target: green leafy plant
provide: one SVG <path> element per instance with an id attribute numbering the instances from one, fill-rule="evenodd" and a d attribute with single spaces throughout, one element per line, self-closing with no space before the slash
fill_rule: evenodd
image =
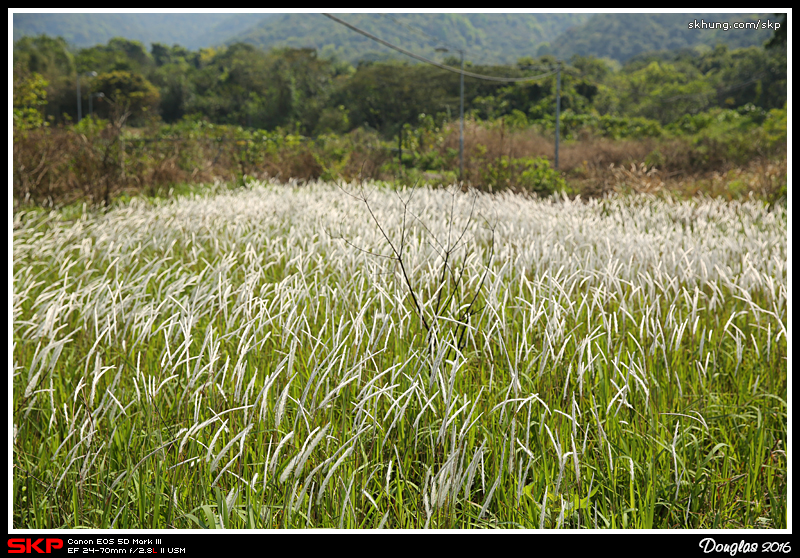
<path id="1" fill-rule="evenodd" d="M 47 92 L 48 82 L 38 73 L 20 76 L 15 71 L 15 77 L 13 83 L 13 126 L 15 133 L 42 127 L 47 125 L 44 116 L 44 108 L 47 103 Z"/>
<path id="2" fill-rule="evenodd" d="M 501 191 L 510 189 L 515 191 L 533 193 L 541 195 L 549 195 L 566 189 L 566 181 L 559 172 L 553 169 L 546 158 L 510 158 L 506 156 L 502 156 L 492 161 L 484 161 L 479 170 L 479 181 L 481 187 L 490 191 Z"/>

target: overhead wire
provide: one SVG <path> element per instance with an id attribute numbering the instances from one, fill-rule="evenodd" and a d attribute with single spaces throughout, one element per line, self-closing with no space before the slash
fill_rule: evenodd
<path id="1" fill-rule="evenodd" d="M 345 21 L 330 14 L 323 13 L 323 15 L 373 40 L 405 55 L 437 67 L 441 69 L 473 78 L 504 83 L 518 83 L 538 80 L 555 74 L 557 70 L 535 76 L 516 78 L 507 78 L 473 73 L 449 66 L 440 63 L 407 50 L 382 39 Z"/>
<path id="2" fill-rule="evenodd" d="M 432 65 L 441 69 L 466 76 L 484 80 L 505 83 L 518 83 L 538 80 L 558 73 L 558 68 L 546 73 L 530 77 L 512 78 L 492 76 L 465 71 L 454 67 L 445 65 L 388 42 L 362 29 L 328 13 L 322 13 L 328 18 L 349 28 L 354 31 L 407 56 Z M 769 72 L 760 72 L 749 79 L 724 88 L 719 88 L 713 91 L 656 98 L 662 102 L 670 102 L 682 99 L 687 99 L 720 94 L 744 87 L 764 77 Z M 606 85 L 587 78 L 580 72 L 581 79 L 594 85 Z M 569 74 L 577 75 L 580 73 L 562 66 L 562 71 Z M 463 53 L 464 49 L 452 47 L 456 51 Z M 401 25 L 410 29 L 407 25 L 392 18 Z M 422 31 L 418 31 L 431 38 L 435 38 Z"/>

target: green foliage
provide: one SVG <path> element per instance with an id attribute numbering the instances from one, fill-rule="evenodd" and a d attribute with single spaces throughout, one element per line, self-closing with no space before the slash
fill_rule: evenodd
<path id="1" fill-rule="evenodd" d="M 786 105 L 781 109 L 774 109 L 770 110 L 766 117 L 764 124 L 764 131 L 769 142 L 773 145 L 784 144 L 788 138 L 788 120 L 787 107 Z"/>
<path id="2" fill-rule="evenodd" d="M 735 110 L 718 108 L 693 115 L 686 115 L 665 128 L 668 133 L 679 137 L 684 136 L 691 144 L 691 164 L 701 167 L 725 165 L 742 165 L 757 157 L 782 157 L 785 152 L 787 135 L 786 109 L 773 109 L 768 112 L 752 105 L 745 105 Z"/>
<path id="3" fill-rule="evenodd" d="M 48 83 L 39 73 L 33 73 L 29 75 L 19 75 L 15 73 L 13 85 L 13 127 L 15 132 L 28 130 L 41 127 L 46 125 L 43 113 L 43 109 L 47 102 L 47 89 Z"/>
<path id="4" fill-rule="evenodd" d="M 364 126 L 378 130 L 388 136 L 394 136 L 404 124 L 417 124 L 417 117 L 421 114 L 436 114 L 450 109 L 457 116 L 459 103 L 458 96 L 459 89 L 458 80 L 455 74 L 450 74 L 434 68 L 399 63 L 362 64 L 331 98 L 348 109 L 351 126 Z"/>
<path id="5" fill-rule="evenodd" d="M 693 115 L 685 115 L 668 126 L 668 130 L 677 133 L 692 135 L 697 134 L 704 130 L 716 130 L 715 133 L 726 133 L 738 129 L 745 130 L 759 126 L 765 122 L 768 113 L 759 107 L 749 104 L 735 110 L 718 108 Z"/>
<path id="6" fill-rule="evenodd" d="M 323 109 L 318 120 L 314 131 L 314 135 L 319 135 L 333 133 L 345 133 L 351 129 L 351 125 L 348 111 L 342 104 L 336 107 Z"/>
<path id="7" fill-rule="evenodd" d="M 82 73 L 93 71 L 102 72 L 122 71 L 143 73 L 153 66 L 154 61 L 141 42 L 119 38 L 113 38 L 105 45 L 100 45 L 80 50 L 76 56 L 77 70 Z"/>
<path id="8" fill-rule="evenodd" d="M 74 121 L 77 115 L 76 108 L 75 59 L 66 41 L 61 38 L 55 38 L 41 35 L 34 37 L 26 37 L 14 44 L 13 54 L 14 80 L 26 79 L 31 74 L 35 73 L 41 75 L 48 84 L 46 90 L 47 104 L 41 107 L 42 113 L 48 120 L 52 118 L 55 122 L 63 121 L 62 116 L 66 111 Z"/>
<path id="9" fill-rule="evenodd" d="M 133 123 L 142 122 L 144 117 L 150 114 L 155 114 L 160 96 L 158 90 L 146 79 L 142 75 L 123 71 L 115 71 L 99 75 L 93 80 L 93 90 L 103 92 L 111 104 L 112 108 L 97 112 L 106 114 L 113 113 L 119 115 L 130 112 L 130 117 Z"/>
<path id="10" fill-rule="evenodd" d="M 566 190 L 566 182 L 559 172 L 553 169 L 546 158 L 510 158 L 506 156 L 501 156 L 493 161 L 487 160 L 480 165 L 479 176 L 479 186 L 489 191 L 496 192 L 506 190 L 531 193 L 542 195 L 549 195 Z"/>
<path id="11" fill-rule="evenodd" d="M 97 157 L 72 166 L 79 140 L 67 135 L 49 138 L 69 152 L 55 157 L 43 133 L 26 143 L 14 168 L 25 175 L 15 182 L 15 191 L 53 204 L 68 192 L 88 191 L 96 199 L 95 190 L 84 186 L 101 175 L 121 189 L 145 191 L 171 187 L 183 180 L 235 176 L 243 183 L 246 176 L 345 179 L 361 176 L 438 182 L 455 177 L 459 170 L 457 123 L 461 90 L 461 76 L 426 65 L 374 60 L 350 67 L 341 48 L 323 48 L 324 57 L 312 48 L 285 48 L 266 52 L 246 42 L 192 51 L 177 45 L 153 44 L 149 53 L 140 42 L 120 38 L 71 54 L 64 40 L 41 36 L 18 41 L 14 46 L 14 129 L 77 121 L 76 79 L 80 79 L 83 108 L 91 98 L 100 128 L 126 123 L 148 129 L 132 134 L 109 133 L 109 138 L 130 136 L 124 150 L 81 125 Z M 782 156 L 786 146 L 787 59 L 785 49 L 719 47 L 653 53 L 632 58 L 623 68 L 593 57 L 577 55 L 561 67 L 561 132 L 566 147 L 587 141 L 585 152 L 561 158 L 562 168 L 586 181 L 601 166 L 644 163 L 674 174 L 723 170 L 764 157 Z M 558 176 L 535 157 L 551 156 L 555 123 L 556 75 L 529 82 L 508 84 L 465 78 L 464 97 L 468 131 L 464 179 L 480 187 L 546 193 L 565 189 Z M 510 77 L 534 76 L 554 69 L 557 58 L 547 53 L 539 58 L 524 57 L 505 67 L 466 63 L 476 73 Z M 492 18 L 442 17 L 443 29 L 465 29 L 474 34 Z M 43 150 L 52 155 L 52 169 L 38 177 L 25 174 Z M 603 139 L 638 142 L 635 156 L 620 143 L 607 150 Z M 431 55 L 458 65 L 460 58 L 453 51 Z M 138 135 L 165 139 L 154 146 L 136 139 Z M 55 169 L 69 169 L 64 180 L 56 179 Z M 396 152 L 402 131 L 402 162 Z M 87 77 L 86 71 L 99 71 L 98 77 Z M 106 98 L 87 97 L 102 92 Z"/>
<path id="12" fill-rule="evenodd" d="M 550 162 L 544 158 L 527 158 L 518 160 L 516 163 L 521 165 L 521 174 L 518 182 L 520 187 L 525 191 L 534 192 L 540 194 L 551 194 L 566 190 L 566 182 L 559 172 L 555 170 L 550 166 Z"/>
<path id="13" fill-rule="evenodd" d="M 337 68 L 332 62 L 318 58 L 314 50 L 304 49 L 265 53 L 248 44 L 240 43 L 227 48 L 203 53 L 195 66 L 187 66 L 183 73 L 188 79 L 177 81 L 174 75 L 174 63 L 163 66 L 158 82 L 166 89 L 171 100 L 169 110 L 161 111 L 167 121 L 175 121 L 186 114 L 199 113 L 218 123 L 233 124 L 254 128 L 291 127 L 302 133 L 309 134 L 313 132 L 326 109 L 334 108 L 329 101 Z M 328 112 L 322 130 L 332 125 L 331 119 L 334 115 Z M 343 124 L 341 117 L 334 127 L 340 130 Z"/>
<path id="14" fill-rule="evenodd" d="M 625 139 L 651 137 L 661 137 L 663 131 L 659 123 L 653 120 L 641 117 L 624 117 L 608 115 L 599 115 L 595 113 L 585 114 L 576 114 L 571 111 L 565 111 L 561 116 L 561 128 L 564 139 L 577 138 L 584 132 L 594 136 L 615 139 Z"/>
<path id="15" fill-rule="evenodd" d="M 459 76 L 427 65 L 390 62 L 364 62 L 355 69 L 342 61 L 340 49 L 323 48 L 326 59 L 310 48 L 286 48 L 266 52 L 246 43 L 196 51 L 155 43 L 148 53 L 140 42 L 118 38 L 78 52 L 73 63 L 62 39 L 39 38 L 18 40 L 14 50 L 15 65 L 41 73 L 50 84 L 45 113 L 59 120 L 65 113 L 75 120 L 75 71 L 124 72 L 143 77 L 159 90 L 157 112 L 165 122 L 176 122 L 188 114 L 200 114 L 214 122 L 261 129 L 289 128 L 303 134 L 343 133 L 359 127 L 375 128 L 387 138 L 394 136 L 403 124 L 416 125 L 419 113 L 435 115 L 437 122 L 458 118 L 461 88 Z M 605 60 L 577 55 L 562 69 L 561 102 L 567 134 L 572 133 L 569 112 L 577 118 L 573 126 L 606 137 L 636 137 L 658 135 L 656 128 L 642 120 L 626 123 L 615 118 L 645 118 L 665 125 L 716 107 L 736 109 L 750 104 L 766 111 L 786 104 L 786 50 L 767 51 L 755 47 L 733 50 L 721 45 L 713 50 L 662 52 L 634 58 L 618 72 Z M 466 78 L 464 94 L 466 114 L 482 120 L 504 119 L 508 127 L 519 129 L 535 122 L 540 128 L 552 129 L 556 96 L 556 75 L 529 82 L 506 84 Z M 514 66 L 471 66 L 472 70 L 483 74 L 513 77 L 537 75 L 555 67 L 555 56 L 519 58 Z M 94 92 L 103 86 L 83 79 Z M 451 20 L 459 25 L 471 19 L 465 16 Z M 441 60 L 453 54 L 432 53 Z"/>
<path id="16" fill-rule="evenodd" d="M 60 37 L 55 38 L 45 35 L 40 35 L 33 37 L 25 37 L 14 43 L 13 54 L 14 68 L 26 72 L 35 72 L 51 78 L 57 75 L 74 73 L 74 58 L 66 41 Z"/>
<path id="17" fill-rule="evenodd" d="M 479 41 L 480 64 L 513 64 L 520 55 L 531 51 L 532 46 L 544 41 L 551 41 L 570 27 L 587 21 L 591 16 L 587 14 L 451 14 L 336 14 L 342 19 L 381 38 L 427 57 L 439 57 L 435 49 L 445 44 L 468 49 Z M 278 14 L 258 22 L 248 31 L 235 38 L 266 49 L 281 47 L 301 48 L 312 47 L 322 52 L 335 53 L 339 59 L 355 64 L 361 61 L 406 60 L 403 56 L 376 43 L 319 14 Z"/>
<path id="18" fill-rule="evenodd" d="M 605 80 L 612 72 L 612 61 L 592 56 L 582 56 L 575 53 L 570 60 L 570 66 L 574 67 L 580 73 L 581 77 L 589 79 L 596 82 Z"/>
<path id="19" fill-rule="evenodd" d="M 778 14 L 774 14 L 780 19 L 777 23 L 781 26 L 776 29 L 772 38 L 764 44 L 767 49 L 778 49 L 787 46 L 787 13 Z"/>
<path id="20" fill-rule="evenodd" d="M 787 58 L 785 50 L 768 51 L 762 48 L 754 47 L 731 50 L 726 45 L 717 45 L 715 49 L 704 52 L 689 50 L 655 52 L 632 59 L 610 82 L 620 93 L 615 110 L 642 115 L 651 114 L 666 124 L 685 113 L 693 114 L 714 107 L 734 109 L 749 104 L 768 109 L 781 107 L 786 101 Z"/>

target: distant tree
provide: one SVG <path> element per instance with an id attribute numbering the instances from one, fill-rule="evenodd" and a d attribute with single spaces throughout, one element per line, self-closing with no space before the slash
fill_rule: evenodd
<path id="1" fill-rule="evenodd" d="M 194 62 L 199 55 L 194 53 L 179 45 L 167 46 L 160 43 L 152 43 L 151 48 L 151 56 L 157 67 L 160 67 L 169 64 L 187 62 Z"/>
<path id="2" fill-rule="evenodd" d="M 352 126 L 367 126 L 390 136 L 396 134 L 404 124 L 416 124 L 420 113 L 435 114 L 445 111 L 450 107 L 452 114 L 458 116 L 459 98 L 459 75 L 428 66 L 414 65 L 391 62 L 385 63 L 362 64 L 337 92 L 333 99 L 347 108 Z M 466 88 L 474 97 L 474 86 L 470 83 Z"/>
<path id="3" fill-rule="evenodd" d="M 115 71 L 97 75 L 93 83 L 93 90 L 104 94 L 114 108 L 104 108 L 98 107 L 98 113 L 108 115 L 115 112 L 119 114 L 130 112 L 131 123 L 141 122 L 144 117 L 151 114 L 157 114 L 157 108 L 160 97 L 158 90 L 146 79 L 141 75 L 123 71 Z"/>
<path id="4" fill-rule="evenodd" d="M 144 74 L 154 64 L 151 56 L 140 42 L 121 38 L 114 38 L 104 45 L 81 49 L 76 56 L 77 67 L 80 72 L 94 71 L 101 72 L 124 71 Z"/>
<path id="5" fill-rule="evenodd" d="M 151 56 L 155 65 L 145 76 L 158 88 L 160 95 L 159 112 L 163 121 L 170 123 L 177 122 L 191 110 L 192 99 L 196 94 L 195 84 L 197 80 L 200 66 L 201 53 L 197 51 L 192 52 L 179 45 L 174 45 L 170 47 L 160 43 L 152 43 L 151 48 Z"/>
<path id="6" fill-rule="evenodd" d="M 25 37 L 14 43 L 13 48 L 13 59 L 15 71 L 19 68 L 24 71 L 37 73 L 51 79 L 61 75 L 69 75 L 75 73 L 74 59 L 65 40 L 61 37 L 55 38 L 44 35 L 34 37 Z"/>
<path id="7" fill-rule="evenodd" d="M 47 100 L 46 104 L 38 107 L 44 117 L 58 119 L 65 113 L 76 116 L 76 110 L 75 60 L 65 40 L 59 37 L 55 38 L 42 35 L 35 37 L 25 37 L 14 43 L 13 56 L 14 81 L 21 83 L 30 78 L 31 74 L 38 74 L 46 83 L 45 95 L 41 98 Z"/>
<path id="8" fill-rule="evenodd" d="M 590 56 L 583 56 L 575 54 L 570 60 L 570 65 L 580 72 L 581 77 L 596 81 L 603 81 L 611 73 L 611 69 L 608 64 L 604 60 Z"/>

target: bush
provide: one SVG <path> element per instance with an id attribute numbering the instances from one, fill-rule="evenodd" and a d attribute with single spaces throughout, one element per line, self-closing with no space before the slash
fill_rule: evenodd
<path id="1" fill-rule="evenodd" d="M 48 83 L 40 74 L 35 73 L 18 77 L 16 71 L 13 86 L 13 126 L 15 133 L 42 127 L 46 125 L 43 114 L 43 109 L 47 102 L 46 90 Z"/>
<path id="2" fill-rule="evenodd" d="M 550 163 L 546 158 L 510 158 L 505 155 L 493 161 L 487 161 L 481 168 L 478 187 L 492 191 L 500 191 L 508 189 L 518 192 L 524 192 L 548 195 L 565 190 L 566 182 L 559 172 L 551 168 Z"/>
<path id="3" fill-rule="evenodd" d="M 518 183 L 523 190 L 542 194 L 552 194 L 566 189 L 566 182 L 559 172 L 550 167 L 549 161 L 545 158 L 529 158 L 516 160 L 522 165 L 523 169 Z"/>
<path id="4" fill-rule="evenodd" d="M 574 139 L 585 135 L 615 139 L 641 138 L 648 137 L 662 137 L 663 129 L 657 121 L 642 117 L 624 117 L 609 115 L 599 115 L 594 113 L 586 114 L 576 114 L 569 110 L 562 113 L 560 119 L 560 133 L 564 139 Z M 545 129 L 554 130 L 555 124 L 554 118 L 538 124 L 544 124 Z"/>
<path id="5" fill-rule="evenodd" d="M 779 145 L 785 145 L 788 139 L 787 132 L 787 109 L 786 105 L 781 109 L 774 109 L 770 110 L 765 119 L 764 126 L 764 130 L 767 142 L 772 147 Z"/>

